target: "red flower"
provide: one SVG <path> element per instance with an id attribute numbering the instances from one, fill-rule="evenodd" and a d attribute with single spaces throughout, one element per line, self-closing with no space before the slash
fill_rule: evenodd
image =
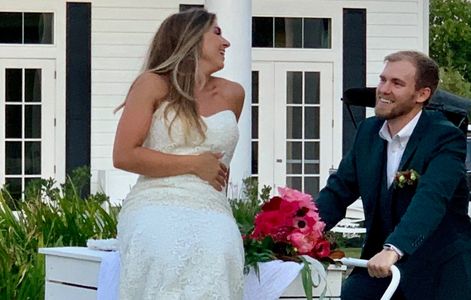
<path id="1" fill-rule="evenodd" d="M 322 240 L 317 242 L 315 247 L 314 248 L 311 256 L 312 256 L 315 258 L 322 258 L 327 257 L 330 255 L 331 251 L 330 246 L 330 242 L 324 239 Z"/>
<path id="2" fill-rule="evenodd" d="M 261 208 L 262 211 L 275 211 L 279 210 L 281 202 L 284 200 L 280 197 L 274 196 L 276 197 L 271 198 L 270 201 L 266 202 Z"/>
<path id="3" fill-rule="evenodd" d="M 281 211 L 267 211 L 261 213 L 256 216 L 255 221 L 255 228 L 251 236 L 256 239 L 262 239 L 267 236 L 279 236 L 281 232 L 285 232 L 287 230 L 283 227 L 289 227 L 292 225 L 289 216 Z"/>

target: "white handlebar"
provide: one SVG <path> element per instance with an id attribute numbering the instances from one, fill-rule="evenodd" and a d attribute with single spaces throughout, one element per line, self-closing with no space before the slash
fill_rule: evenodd
<path id="1" fill-rule="evenodd" d="M 401 275 L 399 269 L 394 265 L 391 266 L 392 277 L 391 282 L 385 292 L 381 298 L 381 300 L 387 300 L 391 299 L 392 296 L 396 290 L 399 284 Z M 343 258 L 336 261 L 340 261 L 343 265 L 358 267 L 367 268 L 367 266 L 368 260 L 352 258 Z"/>

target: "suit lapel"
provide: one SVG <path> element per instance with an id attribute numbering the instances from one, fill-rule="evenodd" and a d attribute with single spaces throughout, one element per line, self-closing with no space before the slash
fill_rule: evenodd
<path id="1" fill-rule="evenodd" d="M 423 136 L 422 132 L 426 129 L 428 122 L 429 117 L 426 111 L 423 110 L 422 114 L 409 140 L 405 149 L 398 168 L 398 171 L 402 171 L 408 163 L 415 152 L 419 143 Z"/>
<path id="2" fill-rule="evenodd" d="M 382 181 L 384 173 L 383 172 L 386 161 L 386 141 L 379 136 L 379 132 L 382 122 L 372 131 L 377 133 L 372 138 L 372 142 L 369 149 L 365 149 L 365 163 L 363 175 L 369 179 L 367 188 L 365 189 L 371 191 L 363 198 L 364 204 L 369 208 L 364 211 L 372 214 L 375 212 L 377 201 L 381 194 Z M 372 220 L 374 218 L 365 218 L 368 220 Z"/>

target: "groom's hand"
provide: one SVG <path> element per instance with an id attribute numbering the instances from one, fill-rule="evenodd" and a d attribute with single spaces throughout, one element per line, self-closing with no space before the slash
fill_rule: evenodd
<path id="1" fill-rule="evenodd" d="M 399 259 L 399 255 L 395 251 L 387 250 L 383 250 L 378 253 L 370 259 L 367 265 L 368 269 L 368 272 L 371 277 L 382 278 L 386 277 L 391 276 L 391 266 L 395 264 Z"/>

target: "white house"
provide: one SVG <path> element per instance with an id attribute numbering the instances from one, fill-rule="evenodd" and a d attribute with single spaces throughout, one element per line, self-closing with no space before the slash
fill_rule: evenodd
<path id="1" fill-rule="evenodd" d="M 122 102 L 131 82 L 140 71 L 151 38 L 163 19 L 173 13 L 192 5 L 203 5 L 218 14 L 223 31 L 232 43 L 226 55 L 228 59 L 249 59 L 248 69 L 229 63 L 227 76 L 242 82 L 246 90 L 246 104 L 240 126 L 242 143 L 233 162 L 233 192 L 237 193 L 236 185 L 245 176 L 257 176 L 262 184 L 291 186 L 315 194 L 324 184 L 330 169 L 335 168 L 352 140 L 354 130 L 349 116 L 343 113 L 342 92 L 349 87 L 375 86 L 384 56 L 395 50 L 412 49 L 428 52 L 428 0 L 122 0 L 66 1 L 62 0 L 0 0 L 0 184 L 9 183 L 11 191 L 18 195 L 31 178 L 54 177 L 61 183 L 68 172 L 81 165 L 90 165 L 92 172 L 91 191 L 104 190 L 115 198 L 122 198 L 133 183 L 134 177 L 113 169 L 111 156 L 114 135 L 119 115 L 112 110 Z M 365 115 L 365 109 L 355 109 L 354 114 L 362 119 Z"/>

